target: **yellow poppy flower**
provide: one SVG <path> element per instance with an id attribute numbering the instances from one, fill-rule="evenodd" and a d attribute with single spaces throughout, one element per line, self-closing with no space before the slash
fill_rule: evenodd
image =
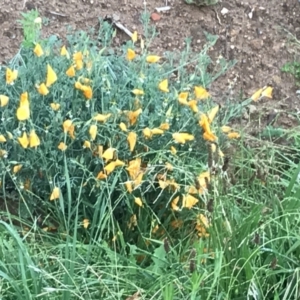
<path id="1" fill-rule="evenodd" d="M 161 129 L 159 128 L 155 128 L 151 129 L 152 136 L 153 135 L 161 135 L 165 132 Z"/>
<path id="2" fill-rule="evenodd" d="M 189 93 L 187 92 L 181 92 L 178 96 L 178 100 L 180 104 L 184 105 L 188 105 L 188 102 L 187 101 Z"/>
<path id="3" fill-rule="evenodd" d="M 129 166 L 125 169 L 128 171 L 130 178 L 134 180 L 139 174 L 140 172 L 141 162 L 141 158 L 136 158 L 136 159 L 129 162 Z"/>
<path id="4" fill-rule="evenodd" d="M 108 175 L 113 172 L 116 167 L 116 166 L 115 162 L 110 162 L 109 164 L 104 167 L 104 169 L 107 175 Z"/>
<path id="5" fill-rule="evenodd" d="M 72 120 L 68 120 L 70 119 L 66 120 L 63 122 L 63 129 L 66 134 L 70 129 L 72 125 Z"/>
<path id="6" fill-rule="evenodd" d="M 149 55 L 146 57 L 146 61 L 149 63 L 155 63 L 159 61 L 161 57 L 156 55 Z"/>
<path id="7" fill-rule="evenodd" d="M 263 91 L 262 87 L 261 89 L 257 90 L 250 98 L 254 101 L 255 101 L 255 102 L 259 100 Z"/>
<path id="8" fill-rule="evenodd" d="M 82 90 L 84 95 L 87 100 L 88 98 L 88 100 L 92 98 L 93 94 L 92 88 L 89 86 L 83 85 Z"/>
<path id="9" fill-rule="evenodd" d="M 83 85 L 78 81 L 76 81 L 74 85 L 76 89 L 77 89 L 82 91 L 83 89 Z"/>
<path id="10" fill-rule="evenodd" d="M 17 110 L 16 115 L 18 120 L 20 121 L 24 121 L 30 118 L 30 110 L 28 106 L 20 106 Z"/>
<path id="11" fill-rule="evenodd" d="M 4 95 L 0 95 L 0 106 L 3 107 L 7 105 L 9 101 L 9 97 L 8 97 Z"/>
<path id="12" fill-rule="evenodd" d="M 75 63 L 76 70 L 81 70 L 82 69 L 84 64 L 83 65 L 83 60 L 76 60 Z"/>
<path id="13" fill-rule="evenodd" d="M 88 141 L 84 141 L 83 148 L 86 148 L 91 149 L 91 143 Z"/>
<path id="14" fill-rule="evenodd" d="M 29 145 L 31 148 L 35 147 L 35 148 L 40 145 L 40 140 L 38 136 L 37 135 L 34 130 L 31 130 L 30 134 L 29 135 Z"/>
<path id="15" fill-rule="evenodd" d="M 51 85 L 57 81 L 57 76 L 55 72 L 49 64 L 47 64 L 47 70 L 46 83 L 46 87 L 50 87 Z"/>
<path id="16" fill-rule="evenodd" d="M 172 200 L 171 205 L 172 210 L 177 211 L 181 210 L 180 209 L 178 205 L 178 203 L 180 199 L 180 197 L 178 196 Z"/>
<path id="17" fill-rule="evenodd" d="M 134 111 L 129 111 L 128 114 L 127 113 L 129 119 L 130 125 L 134 125 L 136 123 L 138 116 L 142 113 L 142 109 L 140 107 L 138 110 Z"/>
<path id="18" fill-rule="evenodd" d="M 58 199 L 59 199 L 60 195 L 60 188 L 58 187 L 54 187 L 50 196 L 50 201 L 52 201 Z"/>
<path id="19" fill-rule="evenodd" d="M 166 79 L 162 81 L 161 81 L 158 86 L 159 90 L 163 92 L 167 92 L 165 93 L 169 92 L 168 85 L 168 80 Z"/>
<path id="20" fill-rule="evenodd" d="M 125 132 L 127 131 L 127 125 L 126 127 L 125 123 L 121 122 L 119 125 L 120 129 Z"/>
<path id="21" fill-rule="evenodd" d="M 61 56 L 66 56 L 69 60 L 70 56 L 69 53 L 66 48 L 65 46 L 62 46 L 60 53 Z"/>
<path id="22" fill-rule="evenodd" d="M 270 86 L 269 86 L 265 88 L 262 92 L 261 96 L 263 97 L 272 98 L 272 94 L 273 88 Z"/>
<path id="23" fill-rule="evenodd" d="M 59 146 L 58 144 L 58 149 L 62 151 L 65 151 L 67 149 L 67 145 L 63 142 L 60 142 Z"/>
<path id="24" fill-rule="evenodd" d="M 134 132 L 129 132 L 127 139 L 131 153 L 134 149 L 136 144 L 137 138 L 137 134 Z"/>
<path id="25" fill-rule="evenodd" d="M 202 100 L 204 100 L 211 96 L 210 95 L 208 91 L 204 88 L 201 86 L 195 86 L 194 88 L 194 92 L 197 99 Z"/>
<path id="26" fill-rule="evenodd" d="M 192 109 L 193 112 L 197 113 L 198 111 L 197 101 L 196 100 L 192 100 L 188 102 L 188 106 Z"/>
<path id="27" fill-rule="evenodd" d="M 51 108 L 55 111 L 59 110 L 60 106 L 60 104 L 58 103 L 50 103 Z"/>
<path id="28" fill-rule="evenodd" d="M 18 140 L 21 146 L 25 149 L 27 148 L 29 144 L 29 140 L 27 135 L 26 132 L 23 132 L 23 133 L 22 137 L 18 137 Z"/>
<path id="29" fill-rule="evenodd" d="M 207 112 L 208 119 L 209 123 L 213 123 L 212 122 L 214 119 L 219 110 L 220 106 L 218 105 L 217 105 Z"/>
<path id="30" fill-rule="evenodd" d="M 141 207 L 143 206 L 143 203 L 140 197 L 136 197 L 134 200 L 135 204 L 136 204 Z"/>
<path id="31" fill-rule="evenodd" d="M 34 49 L 34 51 L 35 55 L 39 57 L 43 55 L 44 53 L 44 52 L 41 46 L 39 46 L 41 45 L 37 43 Z"/>
<path id="32" fill-rule="evenodd" d="M 137 41 L 138 37 L 137 31 L 134 31 L 131 37 L 132 41 L 135 43 Z"/>
<path id="33" fill-rule="evenodd" d="M 50 92 L 49 91 L 47 87 L 44 83 L 41 84 L 36 86 L 37 89 L 40 94 L 45 96 L 46 95 Z"/>
<path id="34" fill-rule="evenodd" d="M 128 181 L 124 183 L 124 184 L 126 188 L 127 192 L 132 193 L 133 189 L 133 186 L 131 181 Z"/>
<path id="35" fill-rule="evenodd" d="M 66 75 L 70 77 L 74 77 L 76 74 L 76 72 L 74 66 L 73 65 L 69 67 L 66 72 Z"/>
<path id="36" fill-rule="evenodd" d="M 100 180 L 105 179 L 107 178 L 107 174 L 103 173 L 103 171 L 100 171 L 97 176 L 96 178 Z"/>
<path id="37" fill-rule="evenodd" d="M 126 59 L 129 61 L 133 60 L 136 56 L 136 55 L 135 51 L 131 49 L 127 49 Z"/>
<path id="38" fill-rule="evenodd" d="M 213 141 L 217 141 L 218 138 L 210 131 L 205 131 L 203 134 L 203 138 L 208 141 L 215 142 Z"/>
<path id="39" fill-rule="evenodd" d="M 23 165 L 21 164 L 17 164 L 19 165 L 15 165 L 13 168 L 13 173 L 15 173 L 15 174 L 19 172 L 21 169 Z"/>
<path id="40" fill-rule="evenodd" d="M 28 93 L 26 92 L 25 92 L 21 94 L 20 97 L 20 106 L 25 106 L 29 107 Z"/>
<path id="41" fill-rule="evenodd" d="M 233 130 L 232 129 L 232 128 L 228 126 L 225 125 L 221 127 L 222 132 L 224 133 L 228 133 Z"/>
<path id="42" fill-rule="evenodd" d="M 83 55 L 81 51 L 77 51 L 79 52 L 75 52 L 73 55 L 73 59 L 74 61 L 79 60 L 83 60 Z"/>
<path id="43" fill-rule="evenodd" d="M 6 70 L 6 83 L 12 85 L 17 78 L 18 76 L 18 71 L 16 70 L 12 70 L 8 68 Z"/>
<path id="44" fill-rule="evenodd" d="M 178 133 L 174 133 L 172 136 L 175 141 L 182 144 L 185 144 L 186 141 L 190 141 L 194 140 L 194 136 L 190 134 L 186 133 L 180 133 L 176 132 Z"/>
<path id="45" fill-rule="evenodd" d="M 175 147 L 171 146 L 170 150 L 171 148 L 171 153 L 174 155 L 176 155 L 177 151 Z"/>
<path id="46" fill-rule="evenodd" d="M 104 114 L 106 115 L 102 114 L 98 114 L 94 116 L 93 119 L 99 122 L 104 122 L 112 115 L 110 114 Z"/>
<path id="47" fill-rule="evenodd" d="M 97 126 L 95 125 L 91 125 L 89 129 L 89 133 L 92 141 L 95 140 L 97 133 Z"/>
<path id="48" fill-rule="evenodd" d="M 148 127 L 143 129 L 143 134 L 145 138 L 151 138 L 152 136 L 152 132 L 151 131 Z"/>
<path id="49" fill-rule="evenodd" d="M 5 143 L 7 141 L 4 135 L 2 133 L 0 136 L 0 141 L 1 143 Z"/>
<path id="50" fill-rule="evenodd" d="M 191 208 L 197 204 L 199 200 L 193 196 L 188 194 L 183 196 L 182 207 L 185 208 L 191 209 Z"/>
<path id="51" fill-rule="evenodd" d="M 137 96 L 142 95 L 144 95 L 144 91 L 139 89 L 136 89 L 132 90 L 132 93 Z"/>
<path id="52" fill-rule="evenodd" d="M 170 126 L 170 124 L 168 123 L 163 123 L 158 127 L 162 130 L 169 130 Z"/>
<path id="53" fill-rule="evenodd" d="M 87 229 L 90 223 L 89 219 L 83 219 L 83 220 L 82 224 L 85 229 Z"/>
<path id="54" fill-rule="evenodd" d="M 113 148 L 109 147 L 111 148 L 106 149 L 102 155 L 102 158 L 105 159 L 106 163 L 107 162 L 113 159 L 115 155 L 115 148 Z"/>
<path id="55" fill-rule="evenodd" d="M 237 132 L 231 132 L 227 134 L 228 138 L 231 139 L 236 139 L 240 138 L 240 134 Z"/>

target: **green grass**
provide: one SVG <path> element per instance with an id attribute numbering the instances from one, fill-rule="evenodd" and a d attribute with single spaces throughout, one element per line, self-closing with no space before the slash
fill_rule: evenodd
<path id="1" fill-rule="evenodd" d="M 298 299 L 300 295 L 298 286 L 300 247 L 299 230 L 300 220 L 299 197 L 299 134 L 297 129 L 286 129 L 284 133 L 289 143 L 285 146 L 275 143 L 273 129 L 256 139 L 253 147 L 248 136 L 241 131 L 241 139 L 231 140 L 219 128 L 238 116 L 251 99 L 243 99 L 240 105 L 224 105 L 210 125 L 219 138 L 217 145 L 225 154 L 226 160 L 210 150 L 213 144 L 203 138 L 203 127 L 198 126 L 199 116 L 177 102 L 178 94 L 183 91 L 193 92 L 192 87 L 198 84 L 207 86 L 233 64 L 224 61 L 221 65 L 214 65 L 214 73 L 208 74 L 207 67 L 212 63 L 206 51 L 217 40 L 209 35 L 208 45 L 195 57 L 188 47 L 179 57 L 170 52 L 161 64 L 146 65 L 147 48 L 139 57 L 129 62 L 124 59 L 127 49 L 137 47 L 131 41 L 115 53 L 110 47 L 110 38 L 115 34 L 108 24 L 102 23 L 99 35 L 103 44 L 100 53 L 90 35 L 82 32 L 68 37 L 70 53 L 88 49 L 96 67 L 88 74 L 93 81 L 93 97 L 89 103 L 64 74 L 70 64 L 69 60 L 58 55 L 61 44 L 54 38 L 42 42 L 32 38 L 33 43 L 40 42 L 48 54 L 39 58 L 35 57 L 29 44 L 17 54 L 8 67 L 19 69 L 18 77 L 13 85 L 1 84 L 0 93 L 9 95 L 11 102 L 0 110 L 6 121 L 0 124 L 0 132 L 8 141 L 1 144 L 1 164 L 1 193 L 7 207 L 11 204 L 6 195 L 11 187 L 20 194 L 18 214 L 0 211 L 0 299 L 126 299 L 135 294 L 135 299 L 212 299 Z M 106 180 L 95 180 L 97 175 L 108 163 L 81 146 L 84 141 L 95 143 L 87 134 L 92 123 L 91 114 L 93 108 L 95 112 L 115 114 L 109 121 L 99 124 L 96 139 L 106 149 L 108 145 L 117 149 L 115 155 L 126 162 L 126 166 L 115 169 Z M 139 135 L 135 152 L 128 150 L 126 134 L 119 129 L 119 112 L 125 110 L 133 110 L 134 99 L 131 92 L 135 88 L 143 89 L 146 95 L 139 97 L 143 110 L 137 123 L 127 127 Z M 122 185 L 129 178 L 126 170 L 129 161 L 140 157 L 148 171 L 143 175 L 143 183 L 130 194 Z M 184 205 L 187 187 L 202 184 L 194 178 L 209 168 L 210 178 L 205 181 L 207 191 L 196 195 L 198 202 L 189 209 Z M 50 89 L 49 95 L 41 96 L 36 92 L 34 84 L 45 77 L 45 63 L 50 63 L 58 75 L 58 81 Z M 30 92 L 31 119 L 19 122 L 15 117 L 20 94 L 26 90 Z M 42 142 L 36 149 L 23 148 L 18 141 L 19 131 L 29 131 L 34 127 Z M 146 126 L 153 128 L 164 122 L 166 114 L 172 127 L 161 136 L 146 139 L 141 134 Z M 189 132 L 198 138 L 180 146 L 172 141 L 172 132 Z M 62 131 L 62 123 L 70 113 L 76 126 L 74 140 Z M 156 177 L 166 172 L 167 180 L 174 180 L 180 187 L 176 190 L 161 188 Z M 211 98 L 198 103 L 198 109 L 207 114 L 215 105 Z M 169 77 L 169 93 L 158 92 L 157 83 Z M 61 194 L 53 201 L 49 200 L 53 186 L 60 186 Z M 72 95 L 72 105 L 68 106 L 61 100 L 65 97 L 59 91 Z M 48 104 L 54 101 L 62 104 L 59 112 L 53 112 Z M 171 210 L 171 203 L 178 194 L 180 211 Z M 63 154 L 56 146 L 63 140 L 69 147 Z M 30 174 L 30 189 L 21 188 Z M 173 172 L 164 168 L 165 161 L 173 165 Z M 155 34 L 152 28 L 148 28 L 148 42 Z M 171 145 L 177 148 L 177 154 L 172 156 L 169 150 Z M 188 73 L 184 67 L 193 65 L 194 73 Z M 13 172 L 13 167 L 22 163 L 22 170 Z M 141 197 L 142 207 L 133 202 L 137 197 Z M 89 225 L 84 229 L 84 219 L 89 219 Z M 43 175 L 35 171 L 41 169 Z M 132 222 L 134 214 L 137 222 Z"/>

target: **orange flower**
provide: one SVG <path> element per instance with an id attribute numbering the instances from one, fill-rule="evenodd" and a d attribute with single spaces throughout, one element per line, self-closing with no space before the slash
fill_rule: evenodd
<path id="1" fill-rule="evenodd" d="M 66 72 L 66 75 L 70 77 L 74 77 L 76 74 L 76 72 L 74 66 L 70 66 Z"/>
<path id="2" fill-rule="evenodd" d="M 58 149 L 62 151 L 65 151 L 67 148 L 66 144 L 62 142 L 60 142 L 59 146 L 58 144 Z"/>
<path id="3" fill-rule="evenodd" d="M 188 92 L 181 92 L 178 96 L 178 100 L 180 104 L 184 105 L 188 105 L 187 99 L 189 94 Z"/>
<path id="4" fill-rule="evenodd" d="M 142 113 L 142 109 L 140 107 L 138 110 L 134 111 L 129 111 L 128 114 L 127 113 L 129 119 L 130 125 L 134 125 L 136 123 L 138 116 Z"/>

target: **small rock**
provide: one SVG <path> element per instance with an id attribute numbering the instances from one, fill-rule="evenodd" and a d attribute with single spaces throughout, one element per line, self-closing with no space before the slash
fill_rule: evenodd
<path id="1" fill-rule="evenodd" d="M 151 19 L 156 22 L 157 20 L 158 22 L 161 18 L 161 15 L 155 12 L 151 14 Z"/>
<path id="2" fill-rule="evenodd" d="M 221 11 L 222 16 L 223 15 L 225 15 L 230 11 L 228 9 L 224 7 Z"/>

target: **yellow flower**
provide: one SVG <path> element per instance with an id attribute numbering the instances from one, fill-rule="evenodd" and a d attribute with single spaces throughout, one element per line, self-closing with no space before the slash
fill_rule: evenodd
<path id="1" fill-rule="evenodd" d="M 87 229 L 90 223 L 89 219 L 83 219 L 83 220 L 82 224 L 85 229 Z"/>
<path id="2" fill-rule="evenodd" d="M 175 141 L 182 144 L 185 144 L 186 141 L 189 141 L 194 140 L 194 136 L 190 134 L 186 133 L 182 133 L 176 132 L 178 133 L 174 133 L 172 136 Z"/>
<path id="3" fill-rule="evenodd" d="M 91 149 L 91 143 L 88 141 L 84 141 L 83 148 L 87 148 Z"/>
<path id="4" fill-rule="evenodd" d="M 18 140 L 21 146 L 25 149 L 27 148 L 29 144 L 29 140 L 27 135 L 26 132 L 23 132 L 23 133 L 22 137 L 19 137 Z"/>
<path id="5" fill-rule="evenodd" d="M 169 171 L 173 171 L 174 168 L 173 165 L 168 162 L 166 162 L 165 165 L 167 170 Z"/>
<path id="6" fill-rule="evenodd" d="M 91 99 L 93 95 L 93 92 L 91 87 L 89 86 L 83 85 L 82 90 L 84 95 L 86 99 Z"/>
<path id="7" fill-rule="evenodd" d="M 83 60 L 76 60 L 75 63 L 76 70 L 81 70 L 83 67 Z"/>
<path id="8" fill-rule="evenodd" d="M 224 133 L 228 133 L 233 130 L 232 129 L 232 128 L 228 126 L 225 125 L 221 127 L 222 132 Z"/>
<path id="9" fill-rule="evenodd" d="M 127 113 L 129 119 L 130 125 L 134 125 L 136 123 L 138 116 L 142 113 L 142 109 L 140 107 L 138 110 L 134 111 L 129 111 L 128 114 Z"/>
<path id="10" fill-rule="evenodd" d="M 76 89 L 77 89 L 82 91 L 83 89 L 83 85 L 78 81 L 76 81 L 74 85 Z"/>
<path id="11" fill-rule="evenodd" d="M 50 87 L 51 85 L 57 81 L 57 76 L 55 72 L 49 64 L 47 64 L 47 70 L 46 83 L 46 87 Z"/>
<path id="12" fill-rule="evenodd" d="M 102 114 L 98 114 L 94 116 L 93 119 L 100 122 L 104 122 L 112 115 L 110 114 L 105 114 L 107 115 Z"/>
<path id="13" fill-rule="evenodd" d="M 8 68 L 6 70 L 6 83 L 12 85 L 17 78 L 18 76 L 18 71 L 16 70 L 12 70 Z"/>
<path id="14" fill-rule="evenodd" d="M 109 147 L 111 148 L 106 149 L 102 155 L 102 158 L 105 159 L 106 163 L 107 162 L 113 159 L 115 155 L 115 148 L 113 148 Z"/>
<path id="15" fill-rule="evenodd" d="M 124 183 L 124 184 L 126 188 L 127 192 L 132 193 L 133 189 L 133 185 L 131 181 L 128 181 Z"/>
<path id="16" fill-rule="evenodd" d="M 97 125 L 91 125 L 89 129 L 89 133 L 92 141 L 95 140 L 97 133 Z"/>
<path id="17" fill-rule="evenodd" d="M 44 52 L 41 46 L 39 46 L 41 45 L 37 43 L 34 49 L 34 51 L 35 55 L 39 57 L 43 55 L 44 53 Z"/>
<path id="18" fill-rule="evenodd" d="M 31 148 L 35 147 L 35 148 L 40 145 L 40 140 L 38 136 L 37 135 L 34 130 L 31 130 L 30 134 L 29 135 L 29 145 Z"/>
<path id="19" fill-rule="evenodd" d="M 59 110 L 60 106 L 60 104 L 58 103 L 53 103 L 55 102 L 51 103 L 50 104 L 51 108 L 55 111 Z"/>
<path id="20" fill-rule="evenodd" d="M 58 144 L 58 149 L 62 151 L 65 151 L 67 148 L 66 144 L 64 142 L 60 142 L 59 146 Z"/>
<path id="21" fill-rule="evenodd" d="M 28 93 L 26 92 L 25 92 L 21 94 L 20 97 L 20 108 L 21 106 L 25 106 L 29 107 Z"/>
<path id="22" fill-rule="evenodd" d="M 203 134 L 203 138 L 208 141 L 215 142 L 213 141 L 217 141 L 218 138 L 210 131 L 205 131 Z"/>
<path id="23" fill-rule="evenodd" d="M 266 87 L 263 91 L 261 95 L 263 97 L 272 98 L 272 94 L 273 88 L 271 86 L 267 86 L 269 87 Z"/>
<path id="24" fill-rule="evenodd" d="M 45 96 L 46 95 L 50 92 L 49 91 L 47 87 L 44 83 L 41 84 L 36 86 L 37 89 L 40 94 Z"/>
<path id="25" fill-rule="evenodd" d="M 151 131 L 148 127 L 143 129 L 143 134 L 145 138 L 151 138 L 152 136 L 152 132 Z"/>
<path id="26" fill-rule="evenodd" d="M 188 92 L 181 92 L 178 96 L 178 100 L 180 104 L 187 105 L 188 105 L 187 99 L 189 94 Z"/>
<path id="27" fill-rule="evenodd" d="M 177 205 L 180 199 L 180 197 L 178 196 L 172 200 L 171 205 L 172 210 L 177 211 L 181 210 L 180 209 L 178 205 Z"/>
<path id="28" fill-rule="evenodd" d="M 134 199 L 135 203 L 136 204 L 141 207 L 143 206 L 143 203 L 140 197 L 137 197 Z"/>
<path id="29" fill-rule="evenodd" d="M 213 123 L 212 122 L 214 119 L 219 110 L 220 106 L 218 105 L 217 105 L 207 112 L 208 119 L 209 123 Z"/>
<path id="30" fill-rule="evenodd" d="M 125 123 L 121 122 L 119 125 L 120 129 L 125 132 L 127 131 L 127 125 L 126 127 Z"/>
<path id="31" fill-rule="evenodd" d="M 79 52 L 75 52 L 73 55 L 73 59 L 74 61 L 79 60 L 83 60 L 83 55 L 81 51 L 77 51 Z"/>
<path id="32" fill-rule="evenodd" d="M 21 170 L 22 166 L 22 164 L 17 164 L 19 165 L 15 165 L 13 168 L 13 173 L 15 173 L 15 174 Z"/>
<path id="33" fill-rule="evenodd" d="M 54 187 L 50 196 L 50 201 L 52 201 L 58 199 L 59 199 L 60 195 L 60 188 L 58 187 Z"/>
<path id="34" fill-rule="evenodd" d="M 68 120 L 70 119 L 66 120 L 63 122 L 63 129 L 66 134 L 70 129 L 72 124 L 72 120 Z"/>
<path id="35" fill-rule="evenodd" d="M 137 41 L 138 37 L 137 31 L 134 31 L 134 32 L 131 37 L 132 41 L 135 43 Z"/>
<path id="36" fill-rule="evenodd" d="M 131 153 L 134 149 L 136 144 L 137 138 L 137 134 L 134 132 L 129 132 L 127 139 Z"/>
<path id="37" fill-rule="evenodd" d="M 177 151 L 175 147 L 171 146 L 170 150 L 171 148 L 171 153 L 174 155 L 176 155 Z"/>
<path id="38" fill-rule="evenodd" d="M 237 132 L 231 132 L 227 134 L 228 138 L 231 139 L 236 139 L 240 138 L 240 134 Z"/>
<path id="39" fill-rule="evenodd" d="M 105 179 L 107 178 L 107 174 L 103 173 L 103 171 L 100 171 L 97 176 L 96 178 L 100 180 Z"/>
<path id="40" fill-rule="evenodd" d="M 161 57 L 156 55 L 149 55 L 146 57 L 146 61 L 149 63 L 155 63 L 159 61 Z"/>
<path id="41" fill-rule="evenodd" d="M 204 100 L 211 96 L 210 95 L 208 91 L 204 88 L 201 86 L 195 86 L 194 88 L 194 92 L 197 99 L 202 100 Z"/>
<path id="42" fill-rule="evenodd" d="M 163 92 L 169 92 L 168 85 L 168 80 L 166 79 L 162 81 L 161 81 L 158 86 L 159 90 Z"/>
<path id="43" fill-rule="evenodd" d="M 6 132 L 9 139 L 13 139 L 13 136 L 11 132 L 7 131 Z"/>
<path id="44" fill-rule="evenodd" d="M 4 95 L 0 95 L 0 106 L 3 107 L 7 105 L 9 101 L 9 97 L 8 97 Z"/>
<path id="45" fill-rule="evenodd" d="M 193 112 L 197 113 L 198 111 L 197 101 L 196 100 L 192 100 L 188 102 L 188 106 L 192 109 Z"/>
<path id="46" fill-rule="evenodd" d="M 7 141 L 4 135 L 2 133 L 0 136 L 0 141 L 1 143 L 5 143 Z"/>
<path id="47" fill-rule="evenodd" d="M 30 111 L 28 106 L 20 106 L 17 110 L 16 115 L 18 120 L 20 121 L 24 121 L 30 118 Z"/>
<path id="48" fill-rule="evenodd" d="M 262 87 L 261 89 L 257 90 L 250 98 L 254 101 L 255 101 L 255 102 L 259 100 L 263 91 Z"/>
<path id="49" fill-rule="evenodd" d="M 126 59 L 129 61 L 133 60 L 136 56 L 136 55 L 135 51 L 131 49 L 127 49 L 127 52 Z"/>
<path id="50" fill-rule="evenodd" d="M 61 56 L 66 56 L 69 60 L 70 56 L 69 53 L 66 48 L 65 46 L 62 46 L 60 53 Z"/>
<path id="51" fill-rule="evenodd" d="M 153 135 L 161 135 L 165 132 L 161 129 L 159 128 L 155 128 L 151 129 L 152 136 Z"/>
<path id="52" fill-rule="evenodd" d="M 74 77 L 76 74 L 76 72 L 74 66 L 72 66 L 74 65 L 70 66 L 66 72 L 66 75 L 70 77 Z"/>
<path id="53" fill-rule="evenodd" d="M 144 95 L 144 91 L 139 89 L 136 89 L 132 90 L 132 93 L 137 96 L 140 95 Z"/>
<path id="54" fill-rule="evenodd" d="M 191 208 L 197 204 L 199 200 L 193 196 L 188 194 L 183 196 L 182 207 L 185 208 L 191 209 Z"/>
<path id="55" fill-rule="evenodd" d="M 162 130 L 169 130 L 170 126 L 169 123 L 163 123 L 158 127 Z"/>

